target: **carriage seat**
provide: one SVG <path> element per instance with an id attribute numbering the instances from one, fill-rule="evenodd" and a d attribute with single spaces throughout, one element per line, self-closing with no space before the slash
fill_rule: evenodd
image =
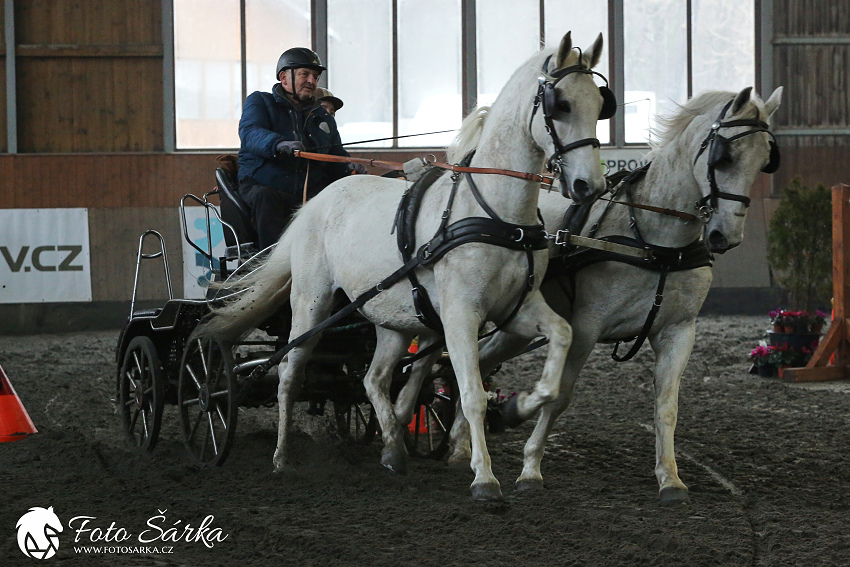
<path id="1" fill-rule="evenodd" d="M 249 207 L 239 195 L 236 182 L 228 171 L 220 167 L 215 172 L 216 182 L 219 192 L 221 213 L 223 221 L 234 227 L 235 235 L 225 227 L 224 236 L 227 247 L 225 254 L 228 258 L 235 258 L 239 256 L 236 246 L 237 236 L 243 257 L 257 252 L 256 244 L 258 240 L 256 229 L 252 221 Z"/>

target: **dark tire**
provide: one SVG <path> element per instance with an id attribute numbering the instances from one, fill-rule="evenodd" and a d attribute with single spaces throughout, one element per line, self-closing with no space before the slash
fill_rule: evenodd
<path id="1" fill-rule="evenodd" d="M 374 408 L 368 403 L 355 403 L 349 404 L 342 402 L 334 402 L 334 411 L 337 428 L 340 435 L 343 439 L 357 443 L 369 443 L 373 441 L 379 430 L 378 420 Z"/>
<path id="2" fill-rule="evenodd" d="M 184 442 L 194 461 L 203 466 L 221 466 L 226 459 L 234 439 L 238 416 L 237 393 L 237 384 L 233 369 L 234 364 L 231 349 L 214 338 L 202 338 L 190 337 L 186 344 L 179 375 L 178 388 L 178 404 Z"/>
<path id="3" fill-rule="evenodd" d="M 430 380 L 426 379 L 419 394 L 412 423 L 405 434 L 405 440 L 409 454 L 413 456 L 438 460 L 443 458 L 449 450 L 449 434 L 455 418 L 458 395 L 458 388 L 453 375 L 449 371 L 448 376 L 437 376 Z"/>
<path id="4" fill-rule="evenodd" d="M 157 442 L 161 425 L 164 402 L 164 372 L 153 341 L 148 336 L 137 336 L 130 341 L 125 352 L 118 377 L 117 392 L 117 400 L 121 415 L 123 430 L 128 444 L 134 451 L 149 452 L 153 450 Z"/>

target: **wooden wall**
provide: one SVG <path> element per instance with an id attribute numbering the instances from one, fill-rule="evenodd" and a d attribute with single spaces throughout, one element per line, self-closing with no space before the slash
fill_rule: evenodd
<path id="1" fill-rule="evenodd" d="M 160 0 L 15 0 L 15 11 L 17 84 L 18 152 L 123 152 L 163 150 L 163 57 L 161 7 Z"/>
<path id="2" fill-rule="evenodd" d="M 826 0 L 774 0 L 774 25 L 773 53 L 774 85 L 784 85 L 783 102 L 773 123 L 778 130 L 839 129 L 850 131 L 850 2 Z M 850 135 L 784 135 L 780 137 L 784 163 L 774 179 L 774 193 L 779 192 L 794 176 L 801 176 L 804 182 L 811 185 L 821 183 L 830 186 L 837 183 L 850 181 Z"/>

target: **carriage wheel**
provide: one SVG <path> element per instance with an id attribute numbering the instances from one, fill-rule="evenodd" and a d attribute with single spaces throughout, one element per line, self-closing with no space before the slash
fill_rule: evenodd
<path id="1" fill-rule="evenodd" d="M 137 336 L 132 339 L 126 349 L 118 379 L 118 403 L 121 412 L 123 429 L 128 443 L 132 449 L 142 452 L 149 452 L 153 450 L 157 441 L 161 424 L 164 401 L 164 379 L 162 366 L 153 342 L 148 336 Z"/>
<path id="2" fill-rule="evenodd" d="M 334 401 L 334 410 L 338 431 L 342 438 L 357 443 L 370 443 L 379 431 L 379 426 L 375 410 L 369 403 L 347 403 Z"/>
<path id="3" fill-rule="evenodd" d="M 236 401 L 237 385 L 233 370 L 233 360 L 231 350 L 214 338 L 193 338 L 187 342 L 181 365 L 178 386 L 178 403 L 184 443 L 195 461 L 204 466 L 222 465 L 226 458 L 234 438 L 237 421 L 238 407 Z"/>
<path id="4" fill-rule="evenodd" d="M 409 453 L 415 456 L 440 460 L 445 456 L 449 448 L 449 434 L 454 421 L 458 396 L 458 388 L 453 377 L 439 376 L 431 380 L 426 380 L 421 389 L 413 419 L 405 435 L 405 440 Z"/>

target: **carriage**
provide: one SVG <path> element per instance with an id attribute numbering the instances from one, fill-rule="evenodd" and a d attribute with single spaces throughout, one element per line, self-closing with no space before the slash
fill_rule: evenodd
<path id="1" fill-rule="evenodd" d="M 192 338 L 192 333 L 218 299 L 212 291 L 204 300 L 174 299 L 163 237 L 157 231 L 148 230 L 140 237 L 130 315 L 119 336 L 117 351 L 117 404 L 124 434 L 130 447 L 141 452 L 153 451 L 158 439 L 165 404 L 178 405 L 182 436 L 192 460 L 201 465 L 223 465 L 234 441 L 239 409 L 274 405 L 277 399 L 278 379 L 277 371 L 256 376 L 251 373 L 286 343 L 289 334 L 288 313 L 281 313 L 260 325 L 257 331 L 235 344 L 225 344 L 214 338 Z M 309 404 L 308 415 L 323 415 L 328 405 L 341 438 L 354 442 L 370 442 L 379 431 L 376 415 L 366 395 L 363 379 L 375 348 L 375 326 L 355 313 L 326 330 L 311 358 L 299 400 Z M 201 197 L 187 195 L 180 201 L 185 240 L 204 257 L 215 281 L 225 281 L 253 268 L 265 255 L 254 248 L 256 238 L 246 206 L 234 189 L 234 180 L 225 168 L 216 169 L 216 187 Z M 448 451 L 448 432 L 453 422 L 457 393 L 446 354 L 439 361 L 433 379 L 421 389 L 406 445 L 412 454 L 439 459 Z M 210 242 L 205 250 L 190 240 L 186 226 L 185 204 L 193 201 L 205 209 L 208 235 L 213 216 L 221 221 L 227 246 L 223 257 L 215 259 Z M 135 309 L 140 267 L 149 260 L 161 260 L 170 298 L 161 308 Z M 392 389 L 396 394 L 407 380 L 411 359 L 397 366 Z M 153 241 L 154 252 L 144 252 L 147 242 Z M 218 210 L 210 199 L 218 199 Z"/>

